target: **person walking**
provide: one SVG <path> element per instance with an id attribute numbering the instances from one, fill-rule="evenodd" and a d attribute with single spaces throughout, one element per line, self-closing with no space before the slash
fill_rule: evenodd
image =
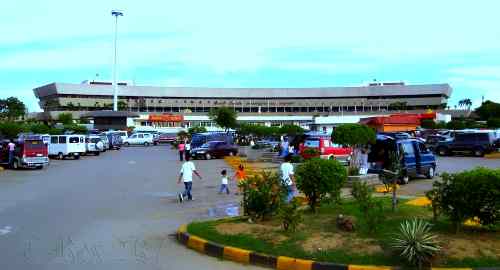
<path id="1" fill-rule="evenodd" d="M 181 167 L 180 174 L 178 180 L 178 184 L 180 184 L 182 180 L 185 190 L 181 193 L 178 194 L 178 198 L 180 203 L 182 203 L 183 202 L 186 195 L 188 200 L 193 200 L 192 194 L 191 193 L 192 187 L 193 173 L 197 175 L 201 181 L 203 179 L 196 169 L 194 164 L 187 155 L 186 160 Z"/>
<path id="2" fill-rule="evenodd" d="M 292 200 L 295 195 L 296 191 L 295 182 L 294 169 L 292 164 L 291 163 L 291 159 L 292 155 L 288 154 L 284 159 L 285 162 L 281 164 L 280 168 L 282 180 L 283 184 L 286 186 L 287 190 L 287 197 L 286 201 L 289 202 Z"/>
<path id="3" fill-rule="evenodd" d="M 186 161 L 188 159 L 188 155 L 190 158 L 190 155 L 191 145 L 189 140 L 187 140 L 186 139 L 184 152 Z"/>
<path id="4" fill-rule="evenodd" d="M 185 144 L 183 140 L 178 144 L 179 158 L 181 162 L 184 161 L 184 158 Z"/>
<path id="5" fill-rule="evenodd" d="M 239 183 L 240 183 L 246 179 L 246 173 L 243 165 L 241 163 L 238 167 L 237 171 L 235 173 L 232 178 L 234 180 L 236 180 L 236 183 L 239 187 Z M 241 192 L 242 192 L 241 188 L 237 188 L 239 189 L 239 192 L 236 192 L 235 195 L 238 195 L 240 191 Z"/>
<path id="6" fill-rule="evenodd" d="M 230 194 L 229 187 L 229 183 L 227 175 L 227 171 L 225 169 L 221 171 L 221 184 L 219 192 L 219 194 L 221 194 L 225 191 L 228 195 Z"/>
<path id="7" fill-rule="evenodd" d="M 15 148 L 15 144 L 12 139 L 11 139 L 7 146 L 8 148 L 8 164 L 11 168 L 13 165 L 14 156 Z"/>

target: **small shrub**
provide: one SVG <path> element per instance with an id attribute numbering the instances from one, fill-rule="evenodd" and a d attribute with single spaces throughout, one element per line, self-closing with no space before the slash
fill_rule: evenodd
<path id="1" fill-rule="evenodd" d="M 348 175 L 351 176 L 356 176 L 360 175 L 359 172 L 359 168 L 355 166 L 351 166 L 347 168 L 348 172 Z"/>
<path id="2" fill-rule="evenodd" d="M 295 155 L 291 157 L 291 163 L 302 163 L 304 160 L 301 156 L 297 155 Z"/>
<path id="3" fill-rule="evenodd" d="M 312 148 L 308 148 L 304 150 L 304 153 L 305 155 L 315 157 L 320 155 L 320 152 L 316 149 Z"/>
<path id="4" fill-rule="evenodd" d="M 415 219 L 411 221 L 403 221 L 400 225 L 399 231 L 393 239 L 391 246 L 395 251 L 399 252 L 399 255 L 409 263 L 414 266 L 418 266 L 421 270 L 423 263 L 429 263 L 431 258 L 441 249 L 437 242 L 435 235 L 430 232 L 431 227 L 429 223 L 422 220 Z"/>
<path id="5" fill-rule="evenodd" d="M 468 219 L 472 219 L 477 217 L 482 225 L 492 225 L 497 224 L 500 220 L 500 181 L 500 169 L 477 168 L 472 170 L 454 174 L 442 174 L 443 182 L 434 182 L 433 190 L 428 193 L 438 211 L 445 215 L 454 223 L 456 231 L 459 231 L 464 221 Z"/>
<path id="6" fill-rule="evenodd" d="M 299 204 L 297 200 L 298 199 L 293 199 L 290 203 L 281 205 L 278 212 L 278 217 L 281 221 L 284 230 L 287 231 L 295 232 L 298 226 L 302 221 L 303 220 L 302 213 L 298 210 Z"/>
<path id="7" fill-rule="evenodd" d="M 373 198 L 373 187 L 369 186 L 365 183 L 358 182 L 354 182 L 352 187 L 351 194 L 356 201 L 363 215 L 363 222 L 367 230 L 371 232 L 377 231 L 384 216 L 384 211 L 383 207 L 382 202 Z"/>
<path id="8" fill-rule="evenodd" d="M 244 210 L 244 214 L 249 216 L 254 220 L 261 219 L 265 219 L 275 214 L 284 199 L 286 193 L 279 177 L 276 173 L 263 172 L 247 179 L 239 184 L 243 191 L 243 198 L 242 205 Z"/>
<path id="9" fill-rule="evenodd" d="M 299 190 L 303 192 L 308 199 L 312 211 L 314 212 L 320 202 L 329 196 L 332 200 L 340 200 L 340 191 L 347 179 L 347 173 L 345 168 L 336 160 L 327 160 L 316 158 L 312 158 L 297 166 L 296 173 L 296 184 Z"/>

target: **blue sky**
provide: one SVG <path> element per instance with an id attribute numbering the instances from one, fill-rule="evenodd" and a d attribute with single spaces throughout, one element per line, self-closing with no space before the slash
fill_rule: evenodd
<path id="1" fill-rule="evenodd" d="M 94 79 L 109 80 L 112 71 L 113 39 L 114 26 L 110 11 L 115 8 L 122 9 L 126 16 L 119 18 L 119 79 L 142 85 L 169 86 L 250 87 L 298 87 L 363 85 L 374 79 L 381 81 L 404 81 L 408 83 L 449 83 L 454 89 L 450 104 L 455 105 L 461 98 L 471 98 L 477 107 L 483 97 L 500 102 L 500 96 L 500 1 L 461 1 L 439 0 L 403 1 L 399 0 L 301 1 L 262 0 L 244 1 L 230 0 L 196 1 L 137 1 L 127 0 L 113 1 L 21 0 L 1 2 L 0 14 L 0 97 L 17 96 L 27 103 L 31 111 L 40 110 L 31 89 L 54 81 L 78 83 L 86 79 Z"/>

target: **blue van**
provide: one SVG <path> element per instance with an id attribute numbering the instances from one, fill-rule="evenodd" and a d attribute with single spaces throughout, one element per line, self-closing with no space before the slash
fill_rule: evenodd
<path id="1" fill-rule="evenodd" d="M 401 183 L 406 184 L 412 178 L 420 177 L 424 176 L 431 180 L 434 177 L 436 168 L 436 159 L 432 151 L 430 151 L 420 139 L 410 138 L 399 139 L 394 136 L 382 135 L 378 134 L 376 142 L 373 146 L 372 144 L 371 150 L 368 156 L 368 161 L 370 165 L 369 173 L 375 173 L 379 174 L 385 169 L 391 168 L 391 163 L 390 152 L 396 153 L 396 157 L 400 160 L 402 172 Z"/>
<path id="2" fill-rule="evenodd" d="M 191 142 L 191 149 L 193 149 L 197 148 L 210 141 L 223 141 L 229 144 L 233 144 L 234 140 L 233 138 L 233 134 L 230 132 L 205 132 L 203 133 L 196 133 L 192 135 Z"/>

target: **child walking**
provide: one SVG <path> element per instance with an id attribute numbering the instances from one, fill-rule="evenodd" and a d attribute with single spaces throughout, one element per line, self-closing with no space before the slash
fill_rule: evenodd
<path id="1" fill-rule="evenodd" d="M 238 170 L 237 170 L 232 178 L 236 180 L 237 185 L 240 185 L 238 184 L 246 179 L 246 175 L 244 167 L 241 163 L 238 167 Z M 237 195 L 240 193 L 238 192 L 236 192 L 235 195 Z M 241 190 L 240 188 L 240 192 L 243 192 Z"/>
<path id="2" fill-rule="evenodd" d="M 219 192 L 219 194 L 223 193 L 224 191 L 228 194 L 230 194 L 229 187 L 228 179 L 227 175 L 227 171 L 225 169 L 221 171 L 221 184 Z"/>

